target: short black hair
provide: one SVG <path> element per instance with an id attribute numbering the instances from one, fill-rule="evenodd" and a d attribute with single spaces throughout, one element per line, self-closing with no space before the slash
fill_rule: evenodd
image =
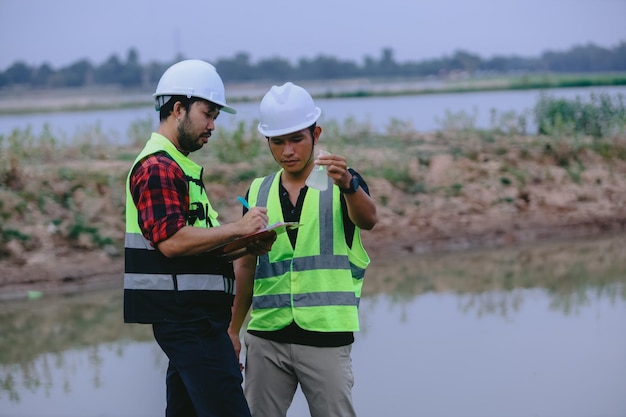
<path id="1" fill-rule="evenodd" d="M 184 108 L 187 113 L 188 113 L 191 106 L 194 102 L 199 101 L 206 101 L 212 109 L 220 109 L 221 106 L 201 98 L 192 96 L 193 97 L 189 97 L 182 95 L 174 95 L 164 104 L 161 107 L 159 111 L 160 121 L 166 120 L 169 116 L 172 111 L 174 106 L 176 102 L 181 102 L 181 104 Z"/>

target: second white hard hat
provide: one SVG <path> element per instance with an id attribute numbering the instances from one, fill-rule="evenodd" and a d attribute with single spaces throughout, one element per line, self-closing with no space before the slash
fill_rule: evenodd
<path id="1" fill-rule="evenodd" d="M 178 95 L 201 98 L 221 106 L 221 110 L 232 114 L 236 114 L 236 110 L 226 104 L 224 84 L 214 66 L 204 61 L 192 59 L 178 62 L 167 69 L 161 77 L 157 86 L 156 91 L 153 95 L 155 98 L 155 107 L 157 111 L 168 101 L 171 96 Z"/>
<path id="2" fill-rule="evenodd" d="M 260 104 L 260 121 L 258 125 L 258 129 L 260 133 L 267 137 L 274 137 L 295 132 L 313 125 L 319 118 L 321 114 L 321 109 L 316 106 L 310 94 L 303 88 L 290 82 L 288 82 L 280 86 L 273 86 L 265 95 Z"/>

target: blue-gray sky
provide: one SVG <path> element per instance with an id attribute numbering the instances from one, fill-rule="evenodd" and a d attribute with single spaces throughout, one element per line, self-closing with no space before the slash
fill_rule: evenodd
<path id="1" fill-rule="evenodd" d="M 252 61 L 279 56 L 295 63 L 300 58 L 314 58 L 320 54 L 360 62 L 366 56 L 378 58 L 383 48 L 392 47 L 396 61 L 417 61 L 451 55 L 455 50 L 462 49 L 487 58 L 498 55 L 538 56 L 546 50 L 561 51 L 590 42 L 603 47 L 613 47 L 626 39 L 626 0 L 386 0 L 377 2 L 358 0 L 317 0 L 313 1 L 275 0 L 218 1 L 204 0 L 164 1 L 156 0 L 0 0 L 0 71 L 19 60 L 36 66 L 47 63 L 58 69 L 84 58 L 98 66 L 114 53 L 124 60 L 129 48 L 137 48 L 141 63 L 170 61 L 179 53 L 188 58 L 202 58 L 210 61 L 232 57 L 238 52 L 248 52 Z"/>

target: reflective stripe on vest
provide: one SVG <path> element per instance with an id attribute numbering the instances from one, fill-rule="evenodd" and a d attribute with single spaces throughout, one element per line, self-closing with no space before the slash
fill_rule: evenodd
<path id="1" fill-rule="evenodd" d="M 293 297 L 293 307 L 316 307 L 332 305 L 349 306 L 356 306 L 356 298 L 354 293 L 346 292 L 324 292 L 326 293 L 296 294 Z M 290 294 L 277 294 L 279 295 L 259 296 L 254 296 L 254 308 L 261 309 L 280 308 L 291 307 L 292 303 Z"/>
<path id="2" fill-rule="evenodd" d="M 220 275 L 194 274 L 181 274 L 176 276 L 176 283 L 172 280 L 172 276 L 168 274 L 131 274 L 127 273 L 124 277 L 124 289 L 140 290 L 189 291 L 194 290 L 217 291 L 221 291 L 234 294 L 234 281 L 226 278 Z"/>
<path id="3" fill-rule="evenodd" d="M 175 290 L 180 291 L 196 290 L 215 291 L 222 291 L 228 294 L 234 294 L 235 284 L 234 278 L 224 276 L 220 274 L 192 273 L 178 273 L 174 278 L 172 274 L 148 273 L 141 273 L 131 272 L 127 270 L 124 275 L 124 289 L 141 290 L 167 290 L 171 291 Z M 127 233 L 125 237 L 125 247 L 128 249 L 137 249 L 147 251 L 152 251 L 152 255 L 156 255 L 156 251 L 142 235 L 134 233 Z"/>

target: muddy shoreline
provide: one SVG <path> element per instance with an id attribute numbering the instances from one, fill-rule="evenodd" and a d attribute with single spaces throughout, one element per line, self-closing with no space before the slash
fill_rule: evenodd
<path id="1" fill-rule="evenodd" d="M 382 269 L 406 258 L 420 258 L 427 260 L 429 256 L 445 253 L 520 247 L 531 245 L 539 245 L 562 241 L 574 241 L 607 237 L 622 234 L 626 231 L 626 218 L 616 218 L 612 219 L 596 219 L 574 224 L 536 226 L 532 228 L 523 226 L 508 230 L 498 227 L 480 234 L 437 235 L 433 233 L 428 237 L 420 237 L 419 232 L 406 229 L 396 235 L 375 230 L 363 233 L 363 240 L 372 260 L 370 270 Z M 0 300 L 35 298 L 47 295 L 67 294 L 114 288 L 123 288 L 123 256 L 111 257 L 100 252 L 76 252 L 66 254 L 47 265 L 11 265 L 7 262 L 0 262 L 0 276 L 5 277 L 4 283 L 0 283 Z M 376 273 L 368 273 L 368 280 L 376 280 Z M 10 275 L 17 276 L 12 283 L 5 282 Z M 377 282 L 372 284 L 379 288 L 382 283 Z"/>

